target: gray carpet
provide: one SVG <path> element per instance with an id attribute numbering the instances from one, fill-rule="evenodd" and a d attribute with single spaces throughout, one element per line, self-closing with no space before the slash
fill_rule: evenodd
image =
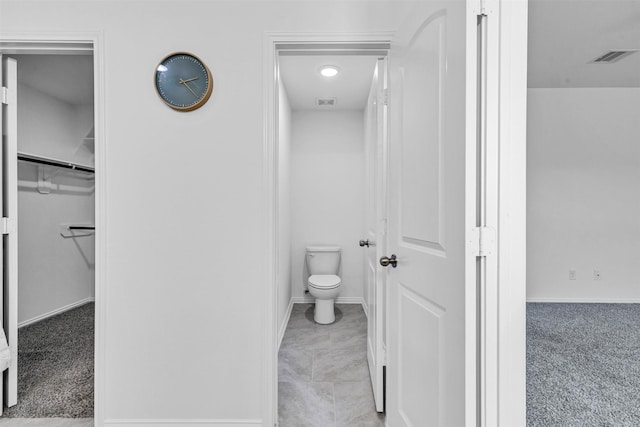
<path id="1" fill-rule="evenodd" d="M 3 417 L 46 418 L 50 417 L 73 418 L 93 418 L 94 339 L 94 304 L 90 303 L 21 329 L 18 336 L 19 343 L 18 348 L 18 405 L 5 410 Z"/>
<path id="2" fill-rule="evenodd" d="M 640 304 L 553 304 L 531 303 L 527 305 L 527 426 L 558 426 L 640 426 Z"/>

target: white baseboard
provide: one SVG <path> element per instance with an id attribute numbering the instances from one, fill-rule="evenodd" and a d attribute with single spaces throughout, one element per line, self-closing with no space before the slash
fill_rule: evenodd
<path id="1" fill-rule="evenodd" d="M 369 318 L 369 315 L 368 306 L 365 301 L 363 297 L 361 302 L 363 310 L 367 319 Z"/>
<path id="2" fill-rule="evenodd" d="M 278 337 L 278 351 L 279 349 L 281 344 L 288 324 L 292 311 L 294 303 L 293 300 L 290 300 L 284 319 L 282 323 L 279 328 Z"/>
<path id="3" fill-rule="evenodd" d="M 335 301 L 336 304 L 360 304 L 364 305 L 364 297 L 338 297 Z M 310 297 L 292 297 L 291 300 L 292 303 L 314 303 L 316 298 Z"/>
<path id="4" fill-rule="evenodd" d="M 78 307 L 90 302 L 95 302 L 95 297 L 90 297 L 84 299 L 65 306 L 43 314 L 21 322 L 18 325 L 18 329 L 38 322 Z"/>
<path id="5" fill-rule="evenodd" d="M 365 304 L 364 299 L 363 297 L 339 297 L 335 300 L 337 304 L 358 304 L 363 305 Z"/>
<path id="6" fill-rule="evenodd" d="M 291 298 L 291 302 L 292 304 L 303 303 L 314 303 L 315 301 L 315 299 L 311 297 L 306 297 L 302 296 L 304 297 L 293 297 Z"/>
<path id="7" fill-rule="evenodd" d="M 640 303 L 640 299 L 635 298 L 631 299 L 597 299 L 575 298 L 533 298 L 525 300 L 528 303 L 618 303 L 620 304 L 631 303 L 635 304 Z"/>
<path id="8" fill-rule="evenodd" d="M 262 420 L 252 419 L 241 419 L 237 420 L 231 419 L 113 419 L 102 422 L 104 426 L 116 425 L 120 427 L 138 427 L 142 426 L 151 427 L 179 427 L 190 426 L 213 427 L 254 427 L 263 425 Z"/>
<path id="9" fill-rule="evenodd" d="M 335 301 L 336 304 L 360 304 L 362 307 L 366 317 L 368 318 L 368 308 L 365 301 L 363 297 L 338 297 Z M 300 303 L 314 303 L 315 299 L 312 297 L 292 297 L 289 306 L 289 311 L 287 316 L 290 316 L 293 304 Z M 281 341 L 288 322 L 289 317 L 287 317 L 287 321 L 282 325 L 283 329 L 280 332 L 281 334 L 279 338 L 280 339 L 279 344 Z"/>

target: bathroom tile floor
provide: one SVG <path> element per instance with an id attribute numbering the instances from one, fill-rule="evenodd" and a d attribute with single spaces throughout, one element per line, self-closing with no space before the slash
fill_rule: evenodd
<path id="1" fill-rule="evenodd" d="M 360 304 L 339 304 L 335 305 L 336 321 L 330 325 L 318 325 L 313 320 L 314 304 L 295 304 L 280 348 L 278 369 L 279 381 L 279 427 L 384 427 L 384 415 L 376 413 L 374 404 L 368 368 L 366 350 L 367 319 Z"/>

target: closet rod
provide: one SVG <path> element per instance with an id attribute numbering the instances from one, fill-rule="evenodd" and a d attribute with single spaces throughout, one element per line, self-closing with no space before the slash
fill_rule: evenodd
<path id="1" fill-rule="evenodd" d="M 95 168 L 87 166 L 64 161 L 60 160 L 47 158 L 24 153 L 18 153 L 18 160 L 26 161 L 34 163 L 65 168 L 82 172 L 95 173 Z"/>
<path id="2" fill-rule="evenodd" d="M 75 226 L 71 225 L 67 227 L 70 230 L 95 230 L 95 226 Z"/>

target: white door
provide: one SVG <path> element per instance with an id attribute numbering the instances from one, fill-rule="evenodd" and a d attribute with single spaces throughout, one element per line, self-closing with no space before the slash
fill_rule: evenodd
<path id="1" fill-rule="evenodd" d="M 466 209 L 476 209 L 466 202 L 466 190 L 467 62 L 467 33 L 475 30 L 475 19 L 468 19 L 465 1 L 451 1 L 440 3 L 424 2 L 414 15 L 414 21 L 406 26 L 391 51 L 390 64 L 390 89 L 389 195 L 390 201 L 387 257 L 396 259 L 389 261 L 387 284 L 388 299 L 387 424 L 394 427 L 422 427 L 475 425 L 474 402 L 469 401 L 468 375 L 475 375 L 475 366 L 469 372 L 464 353 L 476 350 L 465 346 L 465 270 L 470 259 L 466 252 Z"/>
<path id="2" fill-rule="evenodd" d="M 379 413 L 384 411 L 384 310 L 386 273 L 379 264 L 378 260 L 386 250 L 386 187 L 386 115 L 385 96 L 386 74 L 386 59 L 379 59 L 376 66 L 365 111 L 366 128 L 366 175 L 367 191 L 366 195 L 365 238 L 364 247 L 366 251 L 365 268 L 366 295 L 368 310 L 367 341 L 367 356 L 376 409 Z"/>
<path id="3" fill-rule="evenodd" d="M 0 79 L 2 83 L 2 111 L 0 122 L 2 129 L 2 146 L 0 162 L 0 174 L 2 181 L 0 188 L 0 200 L 2 200 L 2 217 L 9 219 L 2 222 L 4 244 L 0 246 L 0 258 L 4 263 L 0 262 L 0 276 L 3 282 L 3 292 L 0 292 L 0 307 L 2 311 L 1 322 L 10 347 L 11 359 L 11 365 L 4 374 L 3 392 L 4 404 L 8 407 L 17 405 L 17 345 L 18 341 L 17 314 L 18 303 L 17 294 L 17 183 L 17 60 L 0 55 L 1 64 Z"/>

